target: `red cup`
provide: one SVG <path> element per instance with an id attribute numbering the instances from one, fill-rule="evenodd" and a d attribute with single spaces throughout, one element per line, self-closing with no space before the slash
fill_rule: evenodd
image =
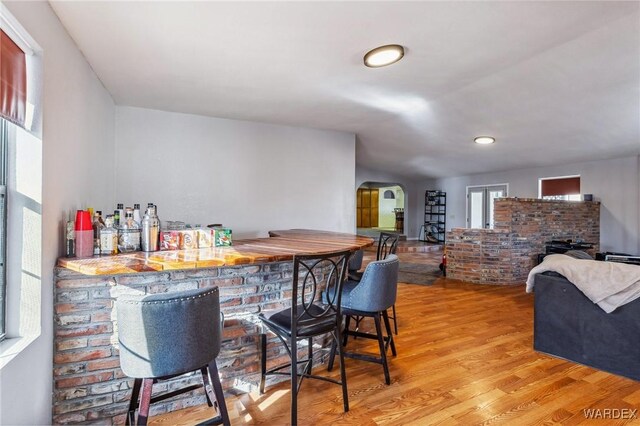
<path id="1" fill-rule="evenodd" d="M 90 215 L 88 211 L 81 210 L 77 210 L 75 222 L 75 230 L 80 231 L 93 230 L 93 228 Z"/>

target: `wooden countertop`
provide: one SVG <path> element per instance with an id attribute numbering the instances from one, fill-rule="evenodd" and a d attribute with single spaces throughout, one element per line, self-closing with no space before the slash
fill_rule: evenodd
<path id="1" fill-rule="evenodd" d="M 355 250 L 373 245 L 374 241 L 372 238 L 351 234 L 312 230 L 294 229 L 293 230 L 269 231 L 270 238 L 259 238 L 234 241 L 234 246 L 184 250 L 162 251 L 150 253 L 138 252 L 108 256 L 96 256 L 89 258 L 58 258 L 58 266 L 88 275 L 103 275 L 215 267 L 292 260 L 294 254 L 309 253 L 313 254 L 341 250 Z"/>

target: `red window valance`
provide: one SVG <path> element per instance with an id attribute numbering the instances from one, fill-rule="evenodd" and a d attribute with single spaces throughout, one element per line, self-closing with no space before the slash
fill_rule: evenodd
<path id="1" fill-rule="evenodd" d="M 541 196 L 573 195 L 580 194 L 580 177 L 566 177 L 568 178 L 545 179 L 541 181 Z"/>
<path id="2" fill-rule="evenodd" d="M 20 126 L 24 127 L 25 120 L 27 87 L 26 64 L 25 54 L 4 31 L 0 30 L 0 116 Z"/>

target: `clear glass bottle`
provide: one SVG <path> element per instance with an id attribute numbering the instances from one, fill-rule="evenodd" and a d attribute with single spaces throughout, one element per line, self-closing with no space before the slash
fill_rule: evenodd
<path id="1" fill-rule="evenodd" d="M 93 218 L 93 242 L 94 240 L 93 248 L 94 246 L 93 253 L 95 255 L 101 255 L 100 248 L 100 234 L 105 225 L 102 222 L 101 215 L 101 211 L 96 211 Z"/>
<path id="2" fill-rule="evenodd" d="M 71 216 L 67 222 L 66 220 L 65 229 L 65 257 L 75 257 L 75 222 Z"/>
<path id="3" fill-rule="evenodd" d="M 107 215 L 105 222 L 105 228 L 101 231 L 100 238 L 100 244 L 101 254 L 113 255 L 118 253 L 118 232 L 114 225 L 114 220 L 112 215 Z"/>
<path id="4" fill-rule="evenodd" d="M 123 222 L 121 219 L 121 224 L 118 229 L 118 249 L 120 253 L 132 252 L 141 250 L 141 231 L 138 223 L 133 220 L 133 210 L 128 206 L 125 211 L 125 217 Z"/>
<path id="5" fill-rule="evenodd" d="M 116 224 L 117 226 L 121 225 L 119 224 L 124 221 L 125 217 L 124 205 L 122 203 L 118 203 L 117 205 L 118 217 L 117 216 L 118 221 Z"/>
<path id="6" fill-rule="evenodd" d="M 139 224 L 140 224 L 142 219 L 140 211 L 140 204 L 134 204 L 133 215 L 133 219 Z"/>

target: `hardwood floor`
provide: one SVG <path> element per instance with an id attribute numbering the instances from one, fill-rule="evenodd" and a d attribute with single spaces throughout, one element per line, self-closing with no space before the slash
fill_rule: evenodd
<path id="1" fill-rule="evenodd" d="M 525 293 L 524 286 L 508 287 L 473 285 L 441 278 L 432 286 L 400 284 L 397 305 L 400 329 L 396 341 L 399 356 L 390 358 L 391 385 L 385 385 L 381 366 L 351 359 L 346 360 L 350 409 L 349 413 L 343 413 L 340 387 L 326 382 L 309 380 L 304 382 L 299 395 L 299 424 L 334 425 L 475 425 L 494 424 L 525 425 L 532 424 L 593 425 L 640 424 L 636 419 L 595 420 L 586 418 L 584 410 L 618 409 L 610 414 L 628 416 L 640 406 L 640 383 L 532 351 L 533 316 L 533 295 Z M 256 392 L 226 399 L 233 425 L 258 424 L 278 425 L 288 423 L 290 398 L 288 381 L 268 388 L 264 396 Z M 149 419 L 152 425 L 193 425 L 210 418 L 214 412 L 206 406 L 187 409 Z M 406 261 L 438 264 L 440 253 L 400 254 Z M 378 343 L 359 339 L 348 346 L 376 352 Z M 337 367 L 332 374 L 339 375 Z"/>

